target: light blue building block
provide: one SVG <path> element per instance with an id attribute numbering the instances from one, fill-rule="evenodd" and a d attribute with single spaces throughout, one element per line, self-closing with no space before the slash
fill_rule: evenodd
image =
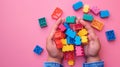
<path id="1" fill-rule="evenodd" d="M 76 11 L 83 7 L 83 5 L 82 1 L 79 1 L 74 4 L 73 5 L 73 9 Z"/>
<path id="2" fill-rule="evenodd" d="M 100 17 L 102 18 L 106 18 L 110 16 L 110 14 L 108 10 L 104 10 L 100 11 Z"/>
<path id="3" fill-rule="evenodd" d="M 74 38 L 76 36 L 76 32 L 69 28 L 68 28 L 65 33 L 66 35 L 72 38 Z"/>
<path id="4" fill-rule="evenodd" d="M 81 44 L 81 40 L 80 36 L 76 36 L 75 38 L 75 42 L 74 42 L 76 46 L 80 46 Z"/>

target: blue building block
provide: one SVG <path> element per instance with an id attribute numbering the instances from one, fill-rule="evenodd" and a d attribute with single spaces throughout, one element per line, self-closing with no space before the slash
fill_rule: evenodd
<path id="1" fill-rule="evenodd" d="M 68 36 L 67 36 L 66 40 L 67 38 L 67 44 L 74 44 L 75 41 L 74 38 L 72 38 Z"/>
<path id="2" fill-rule="evenodd" d="M 116 38 L 114 31 L 115 30 L 110 30 L 105 32 L 106 34 L 107 40 L 110 41 L 117 39 Z"/>
<path id="3" fill-rule="evenodd" d="M 73 5 L 73 9 L 76 11 L 83 7 L 83 5 L 82 1 L 79 1 L 74 4 Z"/>
<path id="4" fill-rule="evenodd" d="M 88 14 L 84 14 L 83 16 L 83 20 L 87 21 L 92 22 L 94 18 L 92 15 Z"/>
<path id="5" fill-rule="evenodd" d="M 75 38 L 75 42 L 74 42 L 76 46 L 80 46 L 81 44 L 81 40 L 80 36 L 76 36 Z"/>
<path id="6" fill-rule="evenodd" d="M 76 21 L 76 16 L 67 16 L 66 19 L 66 23 L 75 23 Z"/>
<path id="7" fill-rule="evenodd" d="M 102 18 L 106 18 L 110 16 L 109 11 L 107 10 L 104 10 L 100 11 L 100 17 Z"/>
<path id="8" fill-rule="evenodd" d="M 76 36 L 76 32 L 69 28 L 68 28 L 65 33 L 66 35 L 72 38 L 74 38 Z"/>
<path id="9" fill-rule="evenodd" d="M 64 27 L 65 25 L 66 29 L 70 28 L 69 24 L 65 22 L 64 23 Z"/>
<path id="10" fill-rule="evenodd" d="M 47 23 L 45 17 L 38 19 L 39 21 L 40 27 L 42 28 L 47 26 Z"/>
<path id="11" fill-rule="evenodd" d="M 37 54 L 40 55 L 41 54 L 43 50 L 40 46 L 36 45 L 36 46 L 33 51 Z"/>

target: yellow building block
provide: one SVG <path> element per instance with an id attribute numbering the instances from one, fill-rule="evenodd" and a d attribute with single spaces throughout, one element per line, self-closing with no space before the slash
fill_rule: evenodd
<path id="1" fill-rule="evenodd" d="M 81 36 L 81 41 L 83 44 L 87 44 L 88 42 L 88 37 L 86 36 Z"/>
<path id="2" fill-rule="evenodd" d="M 74 65 L 74 60 L 68 60 L 68 65 L 72 65 L 70 66 Z"/>
<path id="3" fill-rule="evenodd" d="M 73 51 L 74 51 L 74 45 L 70 44 L 71 45 L 67 45 L 63 46 L 62 51 L 62 52 Z"/>
<path id="4" fill-rule="evenodd" d="M 84 5 L 83 10 L 84 13 L 88 13 L 90 8 L 90 6 L 88 5 Z"/>
<path id="5" fill-rule="evenodd" d="M 63 45 L 67 45 L 67 40 L 65 39 L 61 39 L 61 42 Z"/>
<path id="6" fill-rule="evenodd" d="M 85 29 L 83 29 L 79 31 L 78 34 L 80 36 L 84 36 L 88 34 L 88 31 Z"/>

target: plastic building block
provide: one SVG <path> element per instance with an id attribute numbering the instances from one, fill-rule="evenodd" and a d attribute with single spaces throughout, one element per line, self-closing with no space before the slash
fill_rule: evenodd
<path id="1" fill-rule="evenodd" d="M 81 40 L 80 36 L 76 36 L 75 39 L 75 44 L 76 46 L 80 46 L 81 44 Z"/>
<path id="2" fill-rule="evenodd" d="M 58 28 L 62 31 L 65 31 L 66 29 L 66 27 L 62 24 L 60 24 Z"/>
<path id="3" fill-rule="evenodd" d="M 61 9 L 57 7 L 56 8 L 52 14 L 51 17 L 56 20 L 58 20 L 61 16 L 63 13 L 62 9 Z"/>
<path id="4" fill-rule="evenodd" d="M 44 49 L 39 46 L 37 44 L 33 51 L 37 54 L 40 55 L 42 52 L 43 50 Z"/>
<path id="5" fill-rule="evenodd" d="M 74 44 L 75 41 L 74 38 L 68 37 L 67 38 L 67 44 Z"/>
<path id="6" fill-rule="evenodd" d="M 63 45 L 67 45 L 67 39 L 61 39 L 61 41 Z"/>
<path id="7" fill-rule="evenodd" d="M 93 22 L 91 24 L 92 27 L 100 31 L 103 29 L 104 25 L 103 23 L 97 20 L 93 20 Z"/>
<path id="8" fill-rule="evenodd" d="M 68 60 L 68 65 L 72 66 L 73 64 L 74 66 L 74 60 Z"/>
<path id="9" fill-rule="evenodd" d="M 82 1 L 79 1 L 74 4 L 73 5 L 73 9 L 76 11 L 83 7 L 83 5 Z"/>
<path id="10" fill-rule="evenodd" d="M 63 52 L 74 51 L 74 47 L 71 43 L 71 45 L 67 45 L 63 46 L 62 51 Z"/>
<path id="11" fill-rule="evenodd" d="M 84 56 L 84 51 L 82 46 L 75 46 L 76 53 L 75 51 L 76 55 L 77 56 Z"/>
<path id="12" fill-rule="evenodd" d="M 93 22 L 93 18 L 94 19 L 92 15 L 88 14 L 84 14 L 83 16 L 83 20 L 91 22 L 92 20 Z"/>
<path id="13" fill-rule="evenodd" d="M 69 24 L 65 22 L 64 23 L 64 27 L 65 25 L 66 29 L 70 28 Z"/>
<path id="14" fill-rule="evenodd" d="M 62 43 L 60 39 L 56 39 L 54 40 L 57 48 L 59 49 L 63 47 Z"/>
<path id="15" fill-rule="evenodd" d="M 74 52 L 75 51 L 71 51 L 67 52 L 64 52 L 64 59 L 67 60 L 74 60 L 75 57 Z"/>
<path id="16" fill-rule="evenodd" d="M 93 6 L 91 9 L 91 12 L 96 15 L 98 15 L 100 11 L 100 10 L 97 6 Z"/>
<path id="17" fill-rule="evenodd" d="M 88 44 L 88 37 L 86 36 L 81 36 L 81 40 L 82 44 L 85 44 L 83 45 Z"/>
<path id="18" fill-rule="evenodd" d="M 80 36 L 84 36 L 88 34 L 88 31 L 84 28 L 82 29 L 78 32 L 79 37 Z"/>
<path id="19" fill-rule="evenodd" d="M 54 39 L 60 39 L 65 38 L 65 35 L 62 31 L 58 30 L 57 30 L 54 35 Z"/>
<path id="20" fill-rule="evenodd" d="M 75 23 L 76 21 L 76 16 L 67 16 L 66 19 L 66 23 Z"/>
<path id="21" fill-rule="evenodd" d="M 82 29 L 83 27 L 83 25 L 81 24 L 70 24 L 70 27 L 74 30 L 76 31 Z"/>
<path id="22" fill-rule="evenodd" d="M 106 18 L 110 16 L 109 11 L 107 10 L 104 10 L 100 11 L 100 17 L 102 18 Z"/>
<path id="23" fill-rule="evenodd" d="M 110 30 L 105 32 L 106 34 L 107 40 L 110 41 L 117 39 L 116 38 L 114 31 L 115 30 Z"/>
<path id="24" fill-rule="evenodd" d="M 90 8 L 90 6 L 88 5 L 84 5 L 83 10 L 84 13 L 88 13 Z"/>
<path id="25" fill-rule="evenodd" d="M 69 28 L 68 28 L 65 33 L 67 35 L 72 38 L 74 38 L 76 34 L 76 32 Z"/>
<path id="26" fill-rule="evenodd" d="M 47 23 L 45 17 L 41 18 L 39 20 L 40 27 L 42 28 L 47 26 Z"/>

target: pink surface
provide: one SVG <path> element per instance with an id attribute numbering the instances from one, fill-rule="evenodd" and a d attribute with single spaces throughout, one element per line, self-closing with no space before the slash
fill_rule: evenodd
<path id="1" fill-rule="evenodd" d="M 47 51 L 45 50 L 46 40 L 47 37 L 53 24 L 55 23 L 55 20 L 51 19 L 51 15 L 53 11 L 56 7 L 61 7 L 59 8 L 63 9 L 64 14 L 61 16 L 64 18 L 69 15 L 75 15 L 78 17 L 82 17 L 82 12 L 81 10 L 76 12 L 72 9 L 72 4 L 78 1 L 79 0 L 0 0 L 0 67 L 42 67 L 44 62 L 46 61 L 47 55 Z M 119 6 L 120 1 L 118 0 L 84 0 L 82 1 L 86 4 L 88 4 L 91 6 L 97 6 L 101 9 L 107 9 L 109 10 L 111 15 L 110 16 L 108 19 L 101 19 L 98 17 L 96 17 L 105 23 L 104 30 L 103 30 L 100 32 L 96 31 L 96 32 L 100 39 L 102 47 L 100 54 L 103 61 L 104 59 L 105 63 L 105 67 L 119 67 L 120 65 L 120 41 L 120 18 L 120 10 Z M 117 37 L 115 41 L 109 42 L 106 40 L 105 31 L 110 30 L 113 29 L 115 30 L 116 37 Z M 38 22 L 38 18 L 43 17 L 45 16 L 47 19 L 48 25 L 49 26 L 43 29 L 40 28 Z M 33 53 L 33 48 L 34 48 L 36 44 L 39 44 L 42 48 L 43 46 L 44 50 L 43 53 L 39 56 Z M 74 67 L 82 67 L 82 63 L 84 62 L 84 58 L 82 57 L 77 57 L 76 63 Z M 64 62 L 64 66 L 67 67 L 68 67 L 67 63 Z"/>

